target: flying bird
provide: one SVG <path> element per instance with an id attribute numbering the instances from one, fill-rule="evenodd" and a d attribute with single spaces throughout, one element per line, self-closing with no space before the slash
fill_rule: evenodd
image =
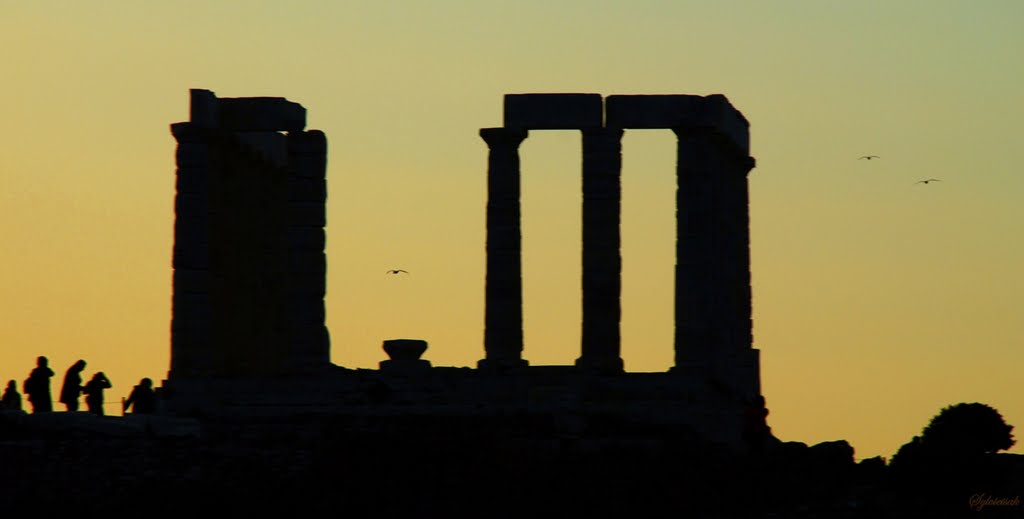
<path id="1" fill-rule="evenodd" d="M 919 183 L 927 184 L 931 182 L 941 181 L 940 179 L 936 179 L 933 178 L 929 179 L 921 180 L 915 183 L 916 184 L 921 184 Z"/>
<path id="2" fill-rule="evenodd" d="M 875 155 L 864 155 L 866 156 L 862 156 L 857 160 L 864 159 L 870 160 L 880 158 L 879 156 Z"/>
<path id="3" fill-rule="evenodd" d="M 392 269 L 394 270 L 389 270 L 385 273 L 390 274 L 396 274 L 403 273 L 408 274 L 408 272 L 404 270 L 398 269 Z"/>

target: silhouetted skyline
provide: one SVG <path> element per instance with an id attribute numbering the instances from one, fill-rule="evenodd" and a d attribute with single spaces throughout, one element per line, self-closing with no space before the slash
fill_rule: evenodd
<path id="1" fill-rule="evenodd" d="M 1024 423 L 1017 365 L 1024 361 L 1016 307 L 1022 284 L 1020 155 L 1014 143 L 1024 72 L 1011 65 L 1024 41 L 1014 22 L 1024 18 L 1024 6 L 1006 2 L 983 10 L 953 2 L 931 5 L 712 4 L 632 2 L 597 10 L 587 3 L 520 3 L 515 11 L 443 2 L 389 8 L 373 3 L 311 3 L 308 9 L 210 6 L 201 20 L 178 6 L 5 5 L 2 35 L 10 50 L 3 84 L 0 168 L 8 185 L 0 209 L 6 253 L 0 255 L 4 324 L 0 329 L 0 380 L 24 380 L 39 354 L 50 357 L 54 398 L 66 368 L 81 357 L 114 381 L 106 399 L 116 403 L 140 377 L 164 378 L 169 361 L 170 271 L 174 144 L 165 123 L 181 119 L 187 88 L 208 87 L 225 96 L 284 95 L 316 109 L 310 124 L 332 136 L 326 233 L 329 278 L 325 299 L 334 363 L 370 369 L 385 359 L 380 342 L 393 337 L 422 337 L 432 344 L 426 357 L 438 365 L 473 365 L 483 354 L 484 233 L 485 149 L 474 130 L 502 124 L 497 98 L 507 92 L 724 93 L 754 122 L 751 154 L 759 159 L 750 187 L 754 346 L 764 352 L 763 381 L 775 434 L 810 442 L 847 438 L 860 456 L 890 455 L 940 407 L 964 400 L 988 401 L 1013 423 Z M 570 364 L 580 352 L 580 137 L 566 131 L 531 136 L 523 146 L 523 221 L 524 338 L 534 364 Z M 660 371 L 671 365 L 675 136 L 632 131 L 623 138 L 623 286 L 622 356 L 626 371 Z M 381 274 L 391 267 L 410 271 L 399 282 Z M 341 65 L 324 56 L 346 56 Z"/>

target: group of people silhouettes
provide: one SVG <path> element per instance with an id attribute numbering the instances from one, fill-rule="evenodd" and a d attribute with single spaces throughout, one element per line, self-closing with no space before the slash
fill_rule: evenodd
<path id="1" fill-rule="evenodd" d="M 67 370 L 59 396 L 59 402 L 65 405 L 67 411 L 74 412 L 79 410 L 79 396 L 84 395 L 87 409 L 91 413 L 104 416 L 104 390 L 112 387 L 111 382 L 103 372 L 96 372 L 89 381 L 83 384 L 82 373 L 86 366 L 86 361 L 78 360 Z M 37 358 L 37 365 L 21 386 L 34 413 L 53 412 L 50 380 L 54 375 L 44 355 Z M 155 414 L 157 402 L 152 380 L 144 377 L 134 388 L 127 399 L 122 399 L 122 412 L 138 414 Z M 16 381 L 10 380 L 7 385 L 0 400 L 0 409 L 22 410 L 22 396 L 18 393 Z"/>

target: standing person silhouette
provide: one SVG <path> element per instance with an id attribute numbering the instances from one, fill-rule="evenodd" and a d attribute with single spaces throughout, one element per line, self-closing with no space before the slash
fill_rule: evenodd
<path id="1" fill-rule="evenodd" d="M 65 405 L 68 411 L 77 411 L 79 407 L 78 397 L 82 390 L 82 378 L 81 373 L 86 366 L 85 360 L 79 360 L 71 366 L 66 373 L 60 395 L 59 401 Z"/>
<path id="2" fill-rule="evenodd" d="M 135 386 L 127 399 L 122 401 L 123 414 L 127 412 L 131 407 L 133 414 L 154 414 L 156 410 L 156 398 L 154 390 L 152 388 L 152 380 L 148 378 L 143 378 L 138 385 Z"/>
<path id="3" fill-rule="evenodd" d="M 8 382 L 8 383 L 0 401 L 0 409 L 9 410 L 22 410 L 22 399 L 16 388 L 16 381 L 12 380 Z"/>
<path id="4" fill-rule="evenodd" d="M 23 389 L 33 409 L 33 413 L 48 412 L 52 412 L 52 400 L 50 390 L 50 378 L 55 374 L 48 366 L 48 359 L 44 355 L 37 358 L 37 367 L 33 369 L 29 377 L 24 381 Z"/>
<path id="5" fill-rule="evenodd" d="M 98 372 L 82 387 L 82 393 L 86 395 L 85 399 L 88 411 L 101 416 L 105 414 L 103 408 L 104 400 L 104 389 L 113 387 L 110 382 L 103 372 Z"/>

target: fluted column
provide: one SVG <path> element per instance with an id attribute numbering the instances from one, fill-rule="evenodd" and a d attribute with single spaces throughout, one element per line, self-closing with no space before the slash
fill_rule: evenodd
<path id="1" fill-rule="evenodd" d="M 754 160 L 740 153 L 710 127 L 675 129 L 678 139 L 677 188 L 677 220 L 675 308 L 675 366 L 679 367 L 685 364 L 723 364 L 715 361 L 743 354 L 751 348 L 751 303 L 747 175 Z"/>
<path id="2" fill-rule="evenodd" d="M 520 166 L 518 147 L 528 134 L 526 130 L 513 130 L 505 128 L 486 128 L 479 131 L 489 148 L 488 163 L 488 182 L 485 305 L 485 358 L 478 362 L 479 367 L 500 369 L 527 365 L 526 360 L 522 359 L 523 333 L 520 198 Z"/>
<path id="3" fill-rule="evenodd" d="M 175 158 L 177 163 L 173 257 L 173 284 L 171 334 L 171 365 L 169 377 L 192 378 L 207 375 L 210 368 L 211 346 L 210 338 L 213 316 L 210 298 L 209 225 L 210 201 L 209 175 L 211 169 L 216 167 L 216 154 L 208 142 L 206 129 L 193 122 L 171 124 L 171 130 L 178 144 Z"/>
<path id="4" fill-rule="evenodd" d="M 621 129 L 600 128 L 584 130 L 582 147 L 583 157 L 582 272 L 582 314 L 581 355 L 575 365 L 601 372 L 622 372 L 623 366 L 620 354 L 621 282 L 620 221 L 621 191 Z"/>
<path id="5" fill-rule="evenodd" d="M 676 211 L 677 223 L 675 282 L 675 365 L 678 367 L 687 363 L 702 363 L 711 360 L 721 342 L 720 333 L 721 301 L 718 295 L 722 281 L 717 246 L 717 199 L 720 189 L 716 170 L 713 135 L 710 129 L 675 129 L 678 138 Z"/>

